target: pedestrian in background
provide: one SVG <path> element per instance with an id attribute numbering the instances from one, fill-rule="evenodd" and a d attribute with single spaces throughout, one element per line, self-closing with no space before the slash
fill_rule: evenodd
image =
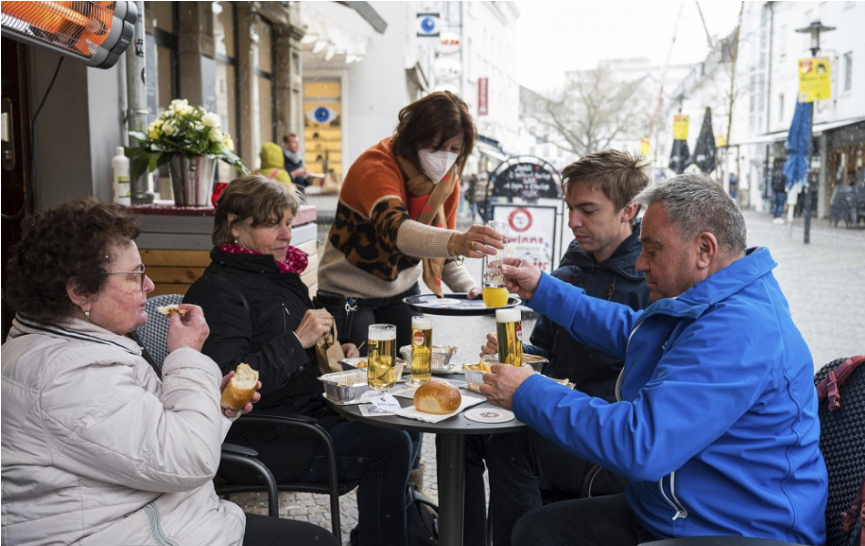
<path id="1" fill-rule="evenodd" d="M 300 149 L 298 136 L 294 133 L 283 136 L 283 166 L 290 176 L 292 182 L 298 186 L 303 191 L 309 184 L 308 176 L 313 173 L 305 167 L 304 162 L 303 153 Z"/>
<path id="2" fill-rule="evenodd" d="M 771 187 L 773 194 L 772 207 L 773 223 L 780 224 L 785 224 L 783 215 L 787 199 L 787 178 L 783 171 L 783 168 L 785 160 L 777 157 L 774 161 L 774 169 L 771 181 Z"/>

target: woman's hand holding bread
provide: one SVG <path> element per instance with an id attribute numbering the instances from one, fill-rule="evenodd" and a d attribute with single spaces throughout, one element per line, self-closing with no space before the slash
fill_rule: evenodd
<path id="1" fill-rule="evenodd" d="M 309 309 L 304 314 L 298 327 L 294 332 L 304 348 L 307 349 L 313 347 L 320 338 L 325 334 L 331 331 L 333 324 L 333 316 L 325 309 Z"/>
<path id="2" fill-rule="evenodd" d="M 258 402 L 262 396 L 257 392 L 261 387 L 261 383 L 258 379 L 258 372 L 254 370 L 245 363 L 240 363 L 236 370 L 228 373 L 222 380 L 220 388 L 222 393 L 221 400 L 221 405 L 226 416 L 232 418 L 241 413 L 248 413 L 253 409 L 253 404 Z"/>
<path id="3" fill-rule="evenodd" d="M 185 313 L 173 312 L 169 314 L 169 329 L 167 337 L 167 347 L 170 353 L 179 347 L 187 346 L 197 351 L 201 351 L 203 345 L 209 334 L 209 329 L 202 310 L 199 306 L 190 304 L 181 304 L 177 307 Z"/>

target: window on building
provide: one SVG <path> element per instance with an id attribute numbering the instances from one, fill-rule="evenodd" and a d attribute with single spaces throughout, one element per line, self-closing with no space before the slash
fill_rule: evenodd
<path id="1" fill-rule="evenodd" d="M 175 2 L 148 2 L 147 7 L 152 17 L 152 25 L 145 25 L 148 30 L 152 29 L 151 40 L 146 40 L 146 63 L 148 75 L 148 101 L 149 121 L 153 120 L 159 112 L 167 108 L 172 99 L 178 98 L 177 57 L 177 14 Z"/>
<path id="2" fill-rule="evenodd" d="M 844 74 L 843 91 L 850 91 L 852 88 L 853 64 L 853 52 L 848 52 L 844 54 Z"/>
<path id="3" fill-rule="evenodd" d="M 216 110 L 222 121 L 222 129 L 228 131 L 234 140 L 236 153 L 240 153 L 241 144 L 238 140 L 240 135 L 237 121 L 237 60 L 236 37 L 236 17 L 235 4 L 231 2 L 212 2 L 216 71 Z M 223 162 L 217 162 L 217 181 L 229 181 L 236 177 L 236 171 L 230 166 Z"/>
<path id="4" fill-rule="evenodd" d="M 274 116 L 274 92 L 272 24 L 260 17 L 256 17 L 251 27 L 252 41 L 251 56 L 255 75 L 252 80 L 252 134 L 251 150 L 258 151 L 264 142 L 276 142 L 276 124 Z M 256 168 L 260 167 L 260 160 L 256 158 Z"/>
<path id="5" fill-rule="evenodd" d="M 781 25 L 779 35 L 779 55 L 781 60 L 785 59 L 787 52 L 787 39 L 788 29 L 787 25 Z"/>
<path id="6" fill-rule="evenodd" d="M 325 173 L 332 169 L 338 176 L 342 176 L 342 152 L 341 83 L 338 79 L 315 78 L 304 81 L 303 117 L 304 121 L 304 149 L 306 165 L 311 171 Z"/>
<path id="7" fill-rule="evenodd" d="M 784 120 L 784 95 L 783 93 L 778 95 L 778 120 L 779 122 L 783 122 Z"/>

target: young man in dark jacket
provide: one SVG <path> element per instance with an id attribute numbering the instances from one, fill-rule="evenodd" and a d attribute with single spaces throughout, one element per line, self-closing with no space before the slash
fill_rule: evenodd
<path id="1" fill-rule="evenodd" d="M 640 252 L 638 206 L 629 203 L 650 181 L 641 166 L 642 159 L 617 150 L 605 150 L 584 157 L 565 168 L 562 174 L 564 198 L 568 208 L 569 225 L 575 237 L 553 276 L 585 290 L 589 295 L 641 309 L 649 305 L 649 294 L 643 275 L 636 271 L 635 264 Z M 470 438 L 467 444 L 466 501 L 467 510 L 465 544 L 482 543 L 483 537 L 483 457 L 489 467 L 494 544 L 508 546 L 513 525 L 522 514 L 542 505 L 541 490 L 550 491 L 555 497 L 572 498 L 584 495 L 584 482 L 589 483 L 592 495 L 623 492 L 626 482 L 622 478 L 568 454 L 530 429 L 519 433 Z M 614 400 L 614 385 L 624 362 L 577 341 L 563 328 L 542 315 L 532 332 L 531 345 L 523 345 L 524 352 L 548 357 L 550 361 L 542 372 L 548 376 L 572 381 L 578 390 L 590 395 Z M 488 354 L 497 352 L 497 337 L 490 333 L 482 352 Z"/>

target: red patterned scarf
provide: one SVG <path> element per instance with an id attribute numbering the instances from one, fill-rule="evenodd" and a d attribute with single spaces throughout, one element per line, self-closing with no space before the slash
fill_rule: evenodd
<path id="1" fill-rule="evenodd" d="M 286 255 L 285 261 L 274 260 L 276 264 L 282 273 L 291 273 L 300 274 L 308 267 L 308 257 L 306 253 L 293 246 L 289 246 Z M 262 253 L 256 252 L 234 243 L 224 243 L 218 248 L 223 252 L 231 254 L 242 254 L 263 255 Z"/>

